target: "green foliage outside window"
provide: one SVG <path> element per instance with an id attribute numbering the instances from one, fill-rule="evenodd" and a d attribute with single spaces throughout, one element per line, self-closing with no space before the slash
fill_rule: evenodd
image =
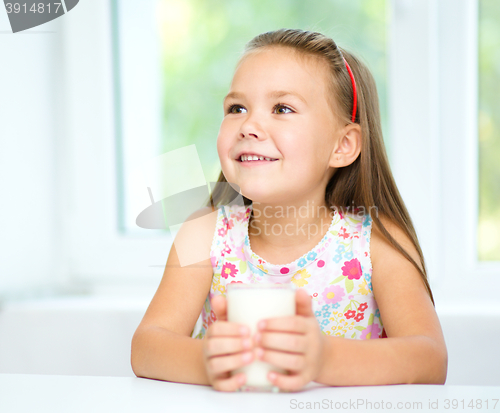
<path id="1" fill-rule="evenodd" d="M 479 210 L 478 259 L 484 261 L 500 261 L 500 101 L 499 97 L 500 73 L 500 2 L 496 0 L 480 0 L 479 5 L 479 156 Z"/>

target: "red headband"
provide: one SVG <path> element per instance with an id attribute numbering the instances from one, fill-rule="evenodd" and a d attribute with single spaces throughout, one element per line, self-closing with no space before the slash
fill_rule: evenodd
<path id="1" fill-rule="evenodd" d="M 353 74 L 349 65 L 346 59 L 344 57 L 343 59 L 344 61 L 349 74 L 351 79 L 353 90 L 353 107 L 351 120 L 354 124 L 355 123 L 357 104 L 357 93 L 355 80 Z"/>

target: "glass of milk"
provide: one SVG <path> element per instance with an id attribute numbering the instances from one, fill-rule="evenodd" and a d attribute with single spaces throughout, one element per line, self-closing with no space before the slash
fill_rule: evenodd
<path id="1" fill-rule="evenodd" d="M 252 337 L 257 331 L 257 325 L 260 320 L 277 317 L 292 316 L 296 315 L 295 294 L 296 290 L 293 284 L 254 284 L 232 283 L 227 286 L 227 313 L 228 321 L 247 325 L 250 329 Z M 285 373 L 285 370 L 280 369 L 260 360 L 255 360 L 250 364 L 234 371 L 231 373 L 234 375 L 242 372 L 246 374 L 246 385 L 242 387 L 242 390 L 261 390 L 265 391 L 274 390 L 273 385 L 267 378 L 268 372 L 272 370 L 281 373 Z"/>

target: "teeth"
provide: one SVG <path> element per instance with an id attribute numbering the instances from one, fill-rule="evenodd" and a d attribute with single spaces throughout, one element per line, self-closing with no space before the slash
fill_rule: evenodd
<path id="1" fill-rule="evenodd" d="M 251 161 L 264 160 L 269 161 L 274 160 L 271 158 L 262 156 L 250 155 L 241 155 L 240 159 L 242 162 L 247 161 Z"/>

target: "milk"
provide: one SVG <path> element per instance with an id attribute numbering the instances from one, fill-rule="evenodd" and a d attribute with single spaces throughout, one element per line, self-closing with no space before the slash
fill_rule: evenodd
<path id="1" fill-rule="evenodd" d="M 292 316 L 296 315 L 295 296 L 295 288 L 290 284 L 250 284 L 235 283 L 227 285 L 227 309 L 228 321 L 247 325 L 250 329 L 252 336 L 257 332 L 257 324 L 260 320 L 277 317 Z M 285 371 L 260 360 L 256 360 L 250 364 L 234 371 L 233 375 L 242 372 L 246 374 L 246 386 L 250 388 L 265 389 L 270 388 L 274 385 L 267 378 L 268 372 L 272 370 L 281 373 L 285 373 Z"/>

